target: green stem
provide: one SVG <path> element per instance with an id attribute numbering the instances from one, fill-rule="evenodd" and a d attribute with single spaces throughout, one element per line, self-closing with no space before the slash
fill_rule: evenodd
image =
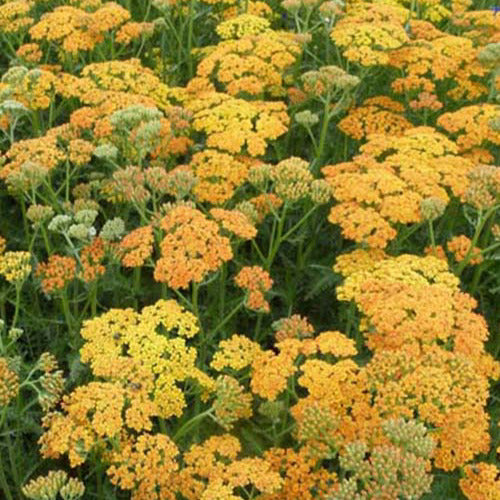
<path id="1" fill-rule="evenodd" d="M 20 297 L 22 285 L 22 283 L 18 283 L 16 282 L 15 286 L 16 290 L 15 311 L 13 320 L 11 325 L 11 329 L 15 327 L 18 319 L 20 308 Z"/>
<path id="2" fill-rule="evenodd" d="M 260 333 L 262 326 L 263 317 L 263 313 L 258 313 L 257 323 L 255 328 L 254 339 L 256 342 L 260 342 Z"/>
<path id="3" fill-rule="evenodd" d="M 199 413 L 182 425 L 178 431 L 174 435 L 172 439 L 175 443 L 179 439 L 190 430 L 193 425 L 197 422 L 212 414 L 214 410 L 211 408 L 201 413 Z"/>
<path id="4" fill-rule="evenodd" d="M 282 236 L 288 205 L 286 200 L 282 210 L 281 216 L 278 217 L 278 221 L 276 224 L 276 217 L 274 220 L 272 233 L 269 247 L 268 256 L 266 260 L 265 269 L 269 271 L 276 255 L 283 240 Z"/>
<path id="5" fill-rule="evenodd" d="M 474 248 L 477 244 L 483 229 L 490 218 L 498 208 L 496 204 L 495 206 L 489 208 L 483 218 L 482 212 L 480 212 L 478 223 L 472 240 L 469 248 L 464 258 L 460 263 L 457 269 L 457 276 L 460 277 L 463 271 L 468 264 L 472 257 Z"/>
<path id="6" fill-rule="evenodd" d="M 73 318 L 70 311 L 68 298 L 66 289 L 64 289 L 62 293 L 61 300 L 63 312 L 68 330 L 68 331 L 71 337 L 73 333 Z"/>
<path id="7" fill-rule="evenodd" d="M 188 59 L 188 75 L 189 79 L 192 79 L 194 74 L 194 68 L 192 55 L 193 39 L 194 17 L 194 12 L 195 8 L 196 0 L 191 0 L 189 6 L 189 10 L 188 14 L 189 18 L 188 25 L 187 51 Z"/>
<path id="8" fill-rule="evenodd" d="M 97 295 L 98 287 L 97 280 L 93 282 L 92 281 L 90 292 L 90 298 L 91 316 L 94 317 L 97 315 Z"/>
<path id="9" fill-rule="evenodd" d="M 313 174 L 317 173 L 316 170 L 317 170 L 316 165 L 320 165 L 322 157 L 323 156 L 328 128 L 331 117 L 331 114 L 329 109 L 330 103 L 330 97 L 329 95 L 324 104 L 324 112 L 318 148 L 316 150 L 316 159 L 313 171 Z"/>
<path id="10" fill-rule="evenodd" d="M 51 252 L 50 245 L 45 227 L 42 224 L 41 226 L 41 233 L 43 238 L 46 251 L 48 256 L 50 256 Z"/>
<path id="11" fill-rule="evenodd" d="M 211 333 L 211 338 L 213 338 L 227 323 L 241 308 L 244 304 L 244 301 L 241 301 L 237 306 L 233 308 L 233 309 L 217 326 Z"/>
<path id="12" fill-rule="evenodd" d="M 436 246 L 434 232 L 433 227 L 433 223 L 431 219 L 428 219 L 428 223 L 429 233 L 431 243 L 433 254 L 436 258 L 437 257 Z"/>
<path id="13" fill-rule="evenodd" d="M 315 205 L 302 217 L 298 223 L 297 223 L 281 237 L 282 241 L 286 241 L 307 219 L 311 216 L 316 209 L 318 205 Z"/>
<path id="14" fill-rule="evenodd" d="M 225 297 L 226 287 L 227 271 L 227 267 L 226 263 L 223 263 L 221 270 L 219 282 L 218 313 L 219 318 L 222 318 L 224 313 L 225 307 Z"/>
<path id="15" fill-rule="evenodd" d="M 0 484 L 7 500 L 14 500 L 14 499 L 10 490 L 4 470 L 3 462 L 1 452 L 0 455 Z"/>

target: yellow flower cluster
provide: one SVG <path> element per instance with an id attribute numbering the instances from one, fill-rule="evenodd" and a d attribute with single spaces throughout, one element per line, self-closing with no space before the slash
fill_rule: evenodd
<path id="1" fill-rule="evenodd" d="M 240 39 L 249 35 L 257 35 L 270 30 L 270 21 L 266 18 L 257 16 L 250 13 L 242 14 L 218 24 L 216 28 L 216 32 L 222 40 L 236 39 Z"/>
<path id="2" fill-rule="evenodd" d="M 343 54 L 349 61 L 357 63 L 363 66 L 384 65 L 388 64 L 391 51 L 400 47 L 409 41 L 403 26 L 408 16 L 407 10 L 398 6 L 392 6 L 384 2 L 379 3 L 367 3 L 349 10 L 347 14 L 341 21 L 337 22 L 331 33 L 332 40 L 344 50 Z"/>
<path id="3" fill-rule="evenodd" d="M 9 282 L 13 284 L 17 283 L 21 283 L 25 281 L 31 272 L 31 254 L 26 251 L 9 251 L 0 255 L 0 274 Z"/>
<path id="4" fill-rule="evenodd" d="M 17 373 L 10 368 L 8 359 L 4 357 L 0 357 L 0 407 L 7 406 L 11 400 L 17 396 L 19 390 L 20 384 L 19 377 Z"/>
<path id="5" fill-rule="evenodd" d="M 22 66 L 17 66 L 8 71 L 1 80 L 8 85 L 3 91 L 4 94 L 21 103 L 31 110 L 45 109 L 49 107 L 55 96 L 57 84 L 57 78 L 52 72 L 38 68 L 30 70 Z"/>
<path id="6" fill-rule="evenodd" d="M 103 382 L 94 381 L 79 387 L 63 399 L 61 411 L 50 413 L 44 420 L 45 432 L 40 440 L 43 456 L 55 457 L 68 453 L 72 467 L 83 463 L 90 451 L 103 451 L 114 439 L 119 441 L 130 431 L 148 431 L 152 429 L 151 418 L 157 416 L 164 418 L 181 415 L 185 404 L 184 393 L 176 384 L 196 379 L 205 389 L 214 389 L 214 382 L 196 367 L 196 350 L 186 345 L 186 340 L 197 334 L 198 326 L 196 318 L 172 300 L 161 300 L 137 313 L 129 309 L 113 309 L 102 315 L 85 322 L 81 333 L 85 343 L 81 351 L 82 361 L 90 363 L 93 374 Z M 115 461 L 121 463 L 127 453 L 134 455 L 134 451 L 155 444 L 142 436 L 135 445 L 126 439 L 119 450 Z M 149 484 L 140 474 L 146 474 L 137 464 L 137 481 Z M 120 472 L 114 471 L 113 476 L 117 482 L 126 481 Z"/>
<path id="7" fill-rule="evenodd" d="M 244 183 L 247 177 L 249 167 L 247 163 L 232 155 L 212 149 L 205 149 L 205 150 L 194 154 L 189 165 L 191 168 L 197 180 L 196 184 L 194 188 L 194 193 L 200 202 L 208 202 L 214 204 L 222 204 L 229 200 L 233 195 L 235 190 Z"/>
<path id="8" fill-rule="evenodd" d="M 273 471 L 269 462 L 261 458 L 238 458 L 241 452 L 241 445 L 236 437 L 226 434 L 211 437 L 199 445 L 193 445 L 184 455 L 185 466 L 181 472 L 184 488 L 180 492 L 189 500 L 241 500 L 241 496 L 235 494 L 236 488 L 253 487 L 264 495 L 278 491 L 283 483 L 279 473 Z"/>
<path id="9" fill-rule="evenodd" d="M 339 300 L 352 301 L 357 301 L 360 296 L 363 283 L 369 280 L 383 280 L 404 283 L 411 285 L 427 285 L 432 284 L 443 285 L 453 291 L 458 290 L 459 280 L 449 269 L 447 262 L 432 256 L 420 257 L 415 255 L 405 254 L 392 258 L 376 248 L 369 250 L 355 250 L 351 255 L 350 253 L 339 256 L 333 270 L 344 275 L 345 279 L 342 285 L 337 288 L 337 296 Z"/>
<path id="10" fill-rule="evenodd" d="M 221 371 L 225 368 L 230 368 L 238 371 L 248 367 L 253 363 L 253 361 L 262 350 L 259 344 L 242 335 L 235 334 L 230 339 L 221 341 L 218 346 L 218 349 L 213 358 L 211 365 L 215 370 Z"/>
<path id="11" fill-rule="evenodd" d="M 280 102 L 245 101 L 222 93 L 209 92 L 198 96 L 187 102 L 185 108 L 193 112 L 193 127 L 195 131 L 205 133 L 207 137 L 206 144 L 209 148 L 214 148 L 234 154 L 241 154 L 246 150 L 250 156 L 260 156 L 265 154 L 268 141 L 276 139 L 286 132 L 289 120 L 284 103 Z"/>
<path id="12" fill-rule="evenodd" d="M 16 0 L 14 1 L 9 1 L 0 6 L 0 32 L 8 34 L 12 33 L 16 33 L 32 25 L 35 20 L 29 15 L 34 5 L 34 2 L 26 0 Z"/>
<path id="13" fill-rule="evenodd" d="M 90 102 L 92 95 L 92 91 L 101 90 L 106 91 L 121 92 L 143 96 L 154 101 L 159 108 L 166 110 L 171 107 L 169 100 L 171 93 L 169 89 L 154 73 L 151 69 L 142 65 L 140 60 L 135 58 L 121 61 L 117 60 L 89 64 L 84 67 L 82 71 L 82 79 L 81 83 L 85 91 L 83 97 L 84 102 Z M 89 94 L 86 99 L 85 93 Z"/>
<path id="14" fill-rule="evenodd" d="M 269 30 L 261 34 L 249 35 L 233 40 L 222 41 L 211 50 L 209 54 L 202 59 L 197 68 L 197 76 L 191 80 L 187 88 L 195 90 L 202 89 L 214 91 L 222 89 L 232 96 L 242 96 L 246 95 L 262 97 L 266 92 L 273 96 L 279 96 L 284 94 L 283 79 L 287 69 L 295 63 L 301 51 L 299 44 L 286 34 Z"/>

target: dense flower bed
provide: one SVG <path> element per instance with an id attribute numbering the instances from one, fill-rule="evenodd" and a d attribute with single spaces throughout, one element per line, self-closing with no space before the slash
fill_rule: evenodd
<path id="1" fill-rule="evenodd" d="M 7 500 L 108 499 L 156 500 L 352 500 L 447 499 L 498 500 L 500 496 L 500 303 L 500 13 L 494 0 L 143 0 L 0 0 L 0 497 Z"/>

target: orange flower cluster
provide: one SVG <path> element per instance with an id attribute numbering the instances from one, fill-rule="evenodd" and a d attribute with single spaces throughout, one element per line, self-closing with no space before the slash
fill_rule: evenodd
<path id="1" fill-rule="evenodd" d="M 480 104 L 462 107 L 458 111 L 445 113 L 438 118 L 437 124 L 452 136 L 458 145 L 460 152 L 470 152 L 487 144 L 488 143 L 496 146 L 500 146 L 500 132 L 493 130 L 490 125 L 490 121 L 498 115 L 498 106 L 484 103 Z M 482 161 L 493 162 L 493 157 L 489 152 L 485 150 L 486 156 L 482 155 Z"/>
<path id="2" fill-rule="evenodd" d="M 60 46 L 63 52 L 75 55 L 79 52 L 92 50 L 98 44 L 104 40 L 105 34 L 112 30 L 116 30 L 124 23 L 130 19 L 130 12 L 115 2 L 106 2 L 91 14 L 82 9 L 67 5 L 57 7 L 53 10 L 46 13 L 40 19 L 29 31 L 33 41 L 43 40 L 54 43 Z"/>
<path id="3" fill-rule="evenodd" d="M 458 100 L 463 98 L 476 99 L 487 92 L 487 87 L 477 81 L 477 77 L 485 76 L 488 72 L 477 60 L 477 50 L 471 40 L 464 37 L 447 34 L 433 28 L 432 35 L 429 36 L 429 30 L 417 25 L 415 33 L 416 39 L 410 41 L 403 46 L 391 52 L 388 64 L 404 71 L 405 76 L 394 80 L 392 84 L 393 90 L 399 93 L 416 90 L 433 93 L 436 83 L 447 78 L 453 78 L 458 85 L 446 93 L 451 99 Z"/>
<path id="4" fill-rule="evenodd" d="M 471 247 L 471 240 L 464 235 L 453 236 L 447 243 L 446 246 L 449 252 L 453 253 L 454 259 L 458 262 L 463 262 L 467 257 L 467 265 L 474 265 L 481 264 L 484 260 L 479 247 Z"/>
<path id="5" fill-rule="evenodd" d="M 363 242 L 372 247 L 384 248 L 397 234 L 397 224 L 416 223 L 422 221 L 420 207 L 423 200 L 428 197 L 440 198 L 445 206 L 452 195 L 459 197 L 464 195 L 467 183 L 467 175 L 474 165 L 468 160 L 458 156 L 456 145 L 430 127 L 420 127 L 406 130 L 401 136 L 376 135 L 371 137 L 367 143 L 361 147 L 361 154 L 354 157 L 352 161 L 326 167 L 322 170 L 333 191 L 337 203 L 331 210 L 329 221 L 340 225 L 345 236 L 358 242 Z"/>
<path id="6" fill-rule="evenodd" d="M 155 497 L 164 499 L 175 500 L 175 490 L 173 486 L 179 466 L 175 458 L 179 453 L 177 447 L 169 437 L 162 434 L 152 434 L 142 433 L 136 438 L 131 437 L 121 445 L 120 449 L 111 454 L 111 466 L 106 470 L 112 484 L 116 485 L 126 490 L 133 490 L 132 497 L 135 500 L 144 500 Z"/>
<path id="7" fill-rule="evenodd" d="M 41 278 L 42 290 L 47 294 L 53 293 L 64 289 L 71 280 L 75 277 L 76 269 L 76 260 L 72 257 L 63 256 L 54 254 L 50 256 L 47 262 L 39 264 L 36 271 L 36 276 Z"/>
<path id="8" fill-rule="evenodd" d="M 66 157 L 65 153 L 59 148 L 56 134 L 48 134 L 42 137 L 27 139 L 16 141 L 4 155 L 5 163 L 0 169 L 0 178 L 5 179 L 11 174 L 19 172 L 22 165 L 26 162 L 30 162 L 37 165 L 42 169 L 46 171 L 54 168 L 60 164 Z"/>
<path id="9" fill-rule="evenodd" d="M 337 480 L 336 474 L 328 472 L 325 468 L 318 467 L 319 460 L 313 458 L 309 456 L 306 449 L 301 449 L 298 452 L 290 448 L 272 448 L 264 453 L 264 457 L 271 465 L 272 470 L 277 472 L 283 477 L 283 484 L 282 488 L 278 493 L 263 495 L 261 500 L 287 500 L 293 498 L 299 498 L 305 500 L 313 500 L 319 496 L 326 497 L 331 491 L 331 487 Z"/>
<path id="10" fill-rule="evenodd" d="M 249 200 L 255 208 L 257 212 L 259 222 L 263 220 L 266 216 L 280 208 L 284 201 L 274 193 L 263 193 L 254 197 Z"/>
<path id="11" fill-rule="evenodd" d="M 436 466 L 445 470 L 452 470 L 472 459 L 478 454 L 487 452 L 490 446 L 489 425 L 489 417 L 484 408 L 488 397 L 488 380 L 477 371 L 476 366 L 464 356 L 448 352 L 437 346 L 429 346 L 422 349 L 417 355 L 412 348 L 407 348 L 396 351 L 379 351 L 367 367 L 368 378 L 376 392 L 375 407 L 380 414 L 391 415 L 414 416 L 416 412 L 422 421 L 436 428 L 435 436 L 437 447 L 434 456 L 434 462 Z"/>
<path id="12" fill-rule="evenodd" d="M 210 214 L 215 220 L 221 224 L 222 228 L 242 239 L 249 240 L 254 239 L 257 234 L 257 230 L 248 217 L 241 211 L 236 209 L 228 210 L 218 208 L 210 209 Z"/>
<path id="13" fill-rule="evenodd" d="M 499 41 L 499 35 L 500 21 L 494 9 L 474 10 L 470 10 L 466 12 L 472 2 L 471 0 L 451 0 L 454 7 L 454 14 L 457 10 L 459 15 L 452 17 L 453 24 L 463 31 L 463 36 L 469 38 L 479 44 L 495 43 Z M 455 10 L 455 4 L 457 7 Z"/>
<path id="14" fill-rule="evenodd" d="M 368 135 L 375 134 L 401 135 L 404 131 L 412 127 L 411 123 L 403 116 L 404 109 L 403 105 L 385 96 L 379 96 L 367 99 L 359 106 L 349 110 L 348 115 L 338 123 L 338 128 L 348 135 L 358 140 L 365 139 Z"/>
<path id="15" fill-rule="evenodd" d="M 80 259 L 83 267 L 81 275 L 81 279 L 87 283 L 93 282 L 103 275 L 104 275 L 106 269 L 103 263 L 106 250 L 104 241 L 101 237 L 97 237 L 92 240 L 92 242 L 85 246 L 82 250 Z"/>
<path id="16" fill-rule="evenodd" d="M 264 293 L 271 289 L 273 282 L 268 272 L 263 269 L 259 266 L 247 266 L 242 268 L 235 278 L 235 281 L 238 286 L 246 290 L 248 293 L 245 303 L 249 309 L 262 312 L 269 312 L 270 308 L 269 304 L 265 299 Z"/>
<path id="17" fill-rule="evenodd" d="M 314 338 L 296 339 L 287 338 L 276 343 L 277 353 L 268 350 L 258 352 L 253 354 L 250 386 L 253 392 L 262 398 L 273 401 L 287 388 L 288 379 L 299 371 L 295 360 L 301 355 L 305 356 L 322 355 L 338 358 L 347 357 L 357 354 L 354 344 L 338 331 L 326 331 Z M 300 369 L 304 372 L 307 363 L 323 363 L 329 367 L 328 363 L 318 360 L 306 362 Z"/>
<path id="18" fill-rule="evenodd" d="M 494 500 L 500 497 L 500 489 L 499 468 L 494 464 L 480 462 L 482 463 L 467 465 L 465 468 L 465 477 L 459 480 L 460 487 L 469 500 Z"/>
<path id="19" fill-rule="evenodd" d="M 141 267 L 152 254 L 154 240 L 153 229 L 151 225 L 138 228 L 132 231 L 122 238 L 119 244 L 119 251 L 123 253 L 121 258 L 122 264 L 126 267 Z"/>
<path id="20" fill-rule="evenodd" d="M 161 227 L 166 233 L 160 245 L 161 257 L 156 263 L 154 274 L 155 280 L 166 283 L 173 288 L 187 288 L 190 282 L 200 283 L 209 271 L 216 271 L 222 263 L 231 259 L 233 255 L 228 237 L 220 236 L 218 224 L 210 220 L 197 209 L 183 205 L 178 205 L 170 210 L 161 221 Z"/>
<path id="21" fill-rule="evenodd" d="M 488 415 L 485 410 L 488 393 L 488 377 L 496 378 L 500 372 L 500 366 L 484 349 L 489 332 L 484 318 L 472 311 L 478 305 L 473 298 L 460 291 L 457 279 L 448 271 L 447 262 L 434 257 L 420 257 L 405 255 L 390 257 L 367 252 L 363 260 L 363 251 L 358 250 L 356 256 L 362 257 L 359 265 L 348 255 L 340 259 L 335 269 L 347 277 L 338 294 L 340 300 L 354 300 L 362 315 L 361 328 L 366 333 L 367 345 L 376 353 L 366 366 L 364 375 L 375 394 L 373 410 L 380 416 L 404 416 L 412 418 L 418 414 L 420 419 L 436 428 L 437 449 L 434 455 L 435 465 L 448 471 L 458 467 L 489 448 Z"/>

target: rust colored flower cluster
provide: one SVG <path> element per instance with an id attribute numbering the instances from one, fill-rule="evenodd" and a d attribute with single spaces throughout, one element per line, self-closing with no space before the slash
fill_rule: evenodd
<path id="1" fill-rule="evenodd" d="M 141 267 L 152 254 L 154 240 L 153 229 L 151 225 L 138 228 L 132 231 L 122 238 L 119 244 L 119 250 L 122 254 L 121 258 L 122 264 L 126 267 Z"/>
<path id="2" fill-rule="evenodd" d="M 233 255 L 228 237 L 220 235 L 218 223 L 208 219 L 203 213 L 196 209 L 185 205 L 180 205 L 171 209 L 161 221 L 161 228 L 166 233 L 160 245 L 161 256 L 156 263 L 154 275 L 157 281 L 166 283 L 173 288 L 187 288 L 191 282 L 199 283 L 211 271 L 217 270 L 222 263 L 231 259 Z"/>
<path id="3" fill-rule="evenodd" d="M 273 282 L 268 272 L 263 269 L 259 266 L 248 266 L 243 268 L 242 268 L 235 278 L 236 284 L 247 291 L 247 297 L 245 303 L 249 309 L 262 312 L 269 312 L 270 308 L 269 304 L 266 300 L 264 294 L 271 289 Z"/>
<path id="4" fill-rule="evenodd" d="M 41 279 L 42 289 L 47 294 L 53 293 L 64 289 L 71 280 L 75 277 L 76 269 L 76 260 L 72 257 L 63 256 L 54 254 L 50 256 L 47 262 L 39 264 L 36 271 L 36 276 Z"/>

